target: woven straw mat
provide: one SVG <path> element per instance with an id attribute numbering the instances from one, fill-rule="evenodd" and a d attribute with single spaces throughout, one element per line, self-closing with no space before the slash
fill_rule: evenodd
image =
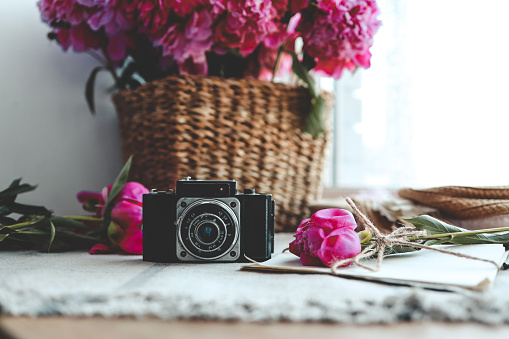
<path id="1" fill-rule="evenodd" d="M 402 189 L 397 193 L 402 197 L 427 206 L 433 207 L 437 209 L 446 216 L 461 219 L 476 219 L 500 215 L 509 214 L 509 186 L 485 187 L 445 186 L 426 189 L 412 189 L 408 188 Z"/>

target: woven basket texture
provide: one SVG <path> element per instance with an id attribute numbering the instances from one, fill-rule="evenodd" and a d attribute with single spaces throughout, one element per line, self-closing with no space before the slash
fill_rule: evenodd
<path id="1" fill-rule="evenodd" d="M 419 190 L 406 188 L 398 192 L 401 197 L 409 199 L 421 204 L 436 208 L 446 216 L 461 219 L 476 219 L 490 217 L 500 215 L 509 214 L 509 186 L 487 187 L 445 186 Z"/>
<path id="2" fill-rule="evenodd" d="M 310 94 L 306 88 L 249 79 L 226 79 L 214 77 L 188 76 L 171 76 L 164 79 L 150 82 L 134 90 L 121 91 L 113 96 L 118 115 L 124 160 L 133 155 L 130 179 L 141 182 L 147 187 L 166 190 L 174 187 L 176 181 L 186 176 L 204 180 L 238 180 L 238 189 L 253 188 L 260 193 L 271 193 L 276 201 L 276 231 L 294 231 L 302 219 L 309 217 L 308 201 L 316 200 L 321 195 L 322 179 L 328 136 L 314 138 L 302 131 L 310 106 Z M 329 112 L 332 104 L 332 96 L 328 93 Z"/>

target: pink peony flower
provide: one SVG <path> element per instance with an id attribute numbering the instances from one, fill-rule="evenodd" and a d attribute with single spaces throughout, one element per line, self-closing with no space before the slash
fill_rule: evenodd
<path id="1" fill-rule="evenodd" d="M 82 52 L 91 49 L 96 49 L 100 48 L 103 44 L 105 40 L 103 35 L 93 31 L 89 27 L 89 26 L 83 23 L 79 25 L 73 26 L 68 29 L 60 29 L 56 30 L 57 39 L 63 50 L 67 51 L 69 47 L 72 47 L 74 51 L 78 52 Z"/>
<path id="2" fill-rule="evenodd" d="M 113 61 L 120 61 L 124 59 L 127 53 L 128 39 L 125 33 L 133 27 L 127 18 L 122 7 L 122 3 L 117 0 L 40 0 L 38 4 L 41 14 L 42 20 L 53 27 L 59 43 L 65 51 L 71 46 L 76 52 L 81 52 L 89 50 L 96 50 L 106 46 L 109 55 Z"/>
<path id="3" fill-rule="evenodd" d="M 105 6 L 97 10 L 87 21 L 89 25 L 92 30 L 97 31 L 103 28 L 106 35 L 109 36 L 113 36 L 118 35 L 119 32 L 128 30 L 132 27 L 130 23 L 126 18 L 120 2 L 117 7 L 117 1 L 109 1 Z"/>
<path id="4" fill-rule="evenodd" d="M 200 65 L 193 68 L 195 69 L 201 69 L 200 74 L 207 74 L 206 61 L 206 52 L 209 51 L 213 43 L 212 35 L 213 35 L 212 27 L 213 21 L 210 13 L 206 11 L 194 12 L 189 21 L 185 23 L 177 23 L 169 27 L 165 34 L 161 38 L 154 43 L 162 47 L 164 56 L 173 56 L 179 65 Z M 180 69 L 186 69 L 184 66 Z"/>
<path id="5" fill-rule="evenodd" d="M 40 11 L 43 22 L 53 26 L 59 23 L 65 23 L 71 25 L 77 25 L 86 22 L 94 12 L 94 9 L 88 7 L 81 4 L 74 0 L 40 0 L 37 4 Z"/>
<path id="6" fill-rule="evenodd" d="M 295 240 L 289 246 L 290 252 L 300 257 L 301 263 L 307 265 L 331 266 L 334 262 L 345 259 L 351 258 L 360 253 L 361 249 L 361 245 L 359 237 L 355 231 L 357 225 L 353 216 L 350 212 L 340 209 L 325 209 L 317 212 L 309 219 L 303 220 L 297 229 L 295 236 Z"/>
<path id="7" fill-rule="evenodd" d="M 302 24 L 298 28 L 304 43 L 303 50 L 316 60 L 315 72 L 339 79 L 345 68 L 352 71 L 358 67 L 369 68 L 371 55 L 369 49 L 373 42 L 373 37 L 381 24 L 377 18 L 379 11 L 375 0 L 317 0 L 317 8 L 309 7 L 303 12 Z"/>
<path id="8" fill-rule="evenodd" d="M 198 10 L 200 10 L 200 6 L 208 5 L 208 0 L 172 0 L 170 1 L 166 0 L 163 5 L 167 8 L 171 8 L 175 13 L 177 15 L 181 17 L 185 17 L 190 14 Z"/>
<path id="9" fill-rule="evenodd" d="M 115 199 L 113 208 L 111 212 L 111 217 L 112 221 L 108 227 L 108 237 L 112 245 L 102 244 L 97 244 L 90 249 L 90 254 L 109 253 L 115 252 L 119 249 L 129 253 L 138 254 L 142 254 L 142 233 L 141 229 L 142 221 L 142 198 L 144 194 L 149 192 L 147 188 L 136 182 L 127 182 Z M 103 189 L 102 193 L 97 193 L 85 191 L 78 193 L 78 199 L 87 211 L 92 211 L 95 205 L 95 217 L 103 217 L 104 210 L 112 185 Z"/>
<path id="10" fill-rule="evenodd" d="M 277 23 L 278 13 L 270 0 L 247 0 L 243 1 L 235 0 L 226 0 L 226 14 L 223 19 L 217 23 L 214 33 L 214 41 L 219 47 L 234 48 L 238 48 L 240 53 L 245 56 L 253 52 L 258 45 L 267 37 L 278 32 L 279 28 Z"/>
<path id="11" fill-rule="evenodd" d="M 140 1 L 134 1 L 125 5 L 126 18 L 139 27 L 139 31 L 144 33 L 153 38 L 160 38 L 167 26 L 168 12 L 162 5 L 161 0 L 142 0 Z"/>

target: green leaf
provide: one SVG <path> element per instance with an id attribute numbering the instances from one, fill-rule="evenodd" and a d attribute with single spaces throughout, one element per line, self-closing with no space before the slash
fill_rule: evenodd
<path id="1" fill-rule="evenodd" d="M 0 242 L 4 241 L 9 235 L 10 234 L 0 234 Z"/>
<path id="2" fill-rule="evenodd" d="M 136 64 L 133 62 L 129 62 L 125 68 L 122 71 L 121 75 L 119 79 L 119 83 L 121 88 L 125 88 L 127 83 L 128 85 L 133 75 L 136 71 Z"/>
<path id="3" fill-rule="evenodd" d="M 503 232 L 505 233 L 493 234 L 482 234 L 474 235 L 459 237 L 455 237 L 449 241 L 450 243 L 467 245 L 468 244 L 502 244 L 509 243 L 509 232 Z"/>
<path id="4" fill-rule="evenodd" d="M 428 215 L 422 215 L 414 218 L 404 219 L 405 221 L 409 222 L 417 228 L 426 230 L 428 233 L 433 234 L 451 233 L 460 232 L 465 232 L 468 230 L 454 226 L 441 221 Z"/>
<path id="5" fill-rule="evenodd" d="M 446 237 L 444 238 L 436 239 L 432 239 L 425 242 L 424 245 L 428 246 L 437 245 L 443 244 L 449 242 L 451 239 L 451 237 Z"/>
<path id="6" fill-rule="evenodd" d="M 387 246 L 384 250 L 384 256 L 394 254 L 406 253 L 418 251 L 421 250 L 418 248 L 409 246 L 401 245 L 393 245 L 391 246 Z"/>
<path id="7" fill-rule="evenodd" d="M 72 230 L 74 229 L 89 230 L 91 229 L 86 225 L 81 222 L 67 218 L 63 217 L 58 217 L 54 216 L 49 219 L 54 223 L 55 227 L 60 228 L 64 228 Z"/>
<path id="8" fill-rule="evenodd" d="M 100 239 L 97 237 L 92 236 L 85 234 L 81 234 L 65 230 L 60 230 L 57 235 L 60 238 L 79 240 L 88 244 L 93 245 L 97 243 L 104 243 L 104 240 Z"/>
<path id="9" fill-rule="evenodd" d="M 33 215 L 44 216 L 48 217 L 52 215 L 52 211 L 50 211 L 43 206 L 26 205 L 26 204 L 11 203 L 7 205 L 11 210 L 13 213 L 17 213 L 27 215 Z"/>
<path id="10" fill-rule="evenodd" d="M 308 72 L 316 66 L 316 63 L 313 57 L 312 57 L 307 53 L 304 52 L 303 54 L 303 58 L 302 63 L 305 68 Z"/>
<path id="11" fill-rule="evenodd" d="M 132 160 L 132 155 L 126 162 L 113 184 L 109 194 L 108 199 L 103 215 L 104 220 L 103 225 L 104 228 L 107 228 L 111 221 L 111 212 L 113 208 L 114 202 L 117 196 L 127 182 L 130 168 Z"/>
<path id="12" fill-rule="evenodd" d="M 11 183 L 12 184 L 8 187 L 13 187 L 21 185 L 20 184 L 22 179 L 20 178 L 16 179 Z"/>
<path id="13" fill-rule="evenodd" d="M 12 183 L 10 187 L 0 192 L 0 202 L 5 203 L 13 202 L 18 194 L 34 190 L 37 186 L 33 186 L 28 184 L 23 184 L 19 185 L 19 178 Z"/>
<path id="14" fill-rule="evenodd" d="M 9 225 L 4 225 L 4 228 L 8 228 L 12 230 L 20 229 L 24 229 L 27 227 L 32 227 L 30 226 L 36 225 L 44 221 L 45 219 L 45 217 L 39 216 L 35 217 L 35 218 L 21 222 Z"/>
<path id="15" fill-rule="evenodd" d="M 95 113 L 94 90 L 95 85 L 95 81 L 98 73 L 103 70 L 107 70 L 107 68 L 103 66 L 98 66 L 93 69 L 88 78 L 86 83 L 85 92 L 85 96 L 89 109 L 93 115 Z"/>
<path id="16" fill-rule="evenodd" d="M 305 126 L 304 131 L 314 136 L 318 136 L 322 134 L 325 130 L 325 126 L 326 108 L 327 108 L 326 103 L 323 97 L 320 95 L 313 100 L 313 106 L 311 111 L 309 115 Z"/>
<path id="17" fill-rule="evenodd" d="M 509 243 L 509 232 L 493 233 L 487 233 L 491 229 L 473 231 L 451 225 L 427 215 L 423 215 L 418 217 L 404 220 L 409 222 L 417 228 L 426 230 L 429 233 L 433 235 L 443 235 L 443 237 L 429 240 L 426 244 L 431 244 L 433 245 L 445 243 L 462 244 L 502 244 Z M 491 231 L 498 231 L 495 229 Z"/>
<path id="18" fill-rule="evenodd" d="M 308 87 L 313 98 L 316 98 L 319 94 L 314 78 L 310 75 L 308 70 L 300 61 L 296 53 L 291 53 L 293 61 L 292 64 L 292 69 L 295 74 L 305 83 L 306 83 Z"/>
<path id="19" fill-rule="evenodd" d="M 30 235 L 43 235 L 47 236 L 49 231 L 40 229 L 33 228 L 31 229 L 21 229 L 16 231 L 17 234 Z"/>
<path id="20" fill-rule="evenodd" d="M 49 219 L 50 231 L 50 237 L 48 245 L 48 252 L 50 252 L 51 247 L 55 238 L 56 230 L 54 224 Z"/>
<path id="21" fill-rule="evenodd" d="M 3 225 L 12 225 L 17 223 L 17 221 L 13 218 L 8 217 L 4 216 L 0 216 L 0 224 Z M 1 206 L 0 208 L 1 210 Z"/>
<path id="22" fill-rule="evenodd" d="M 309 72 L 309 67 L 313 67 L 309 59 L 305 55 L 302 63 L 294 52 L 290 52 L 293 58 L 292 67 L 293 72 L 306 84 L 312 97 L 312 106 L 305 126 L 304 131 L 315 137 L 319 136 L 326 130 L 325 121 L 327 107 L 326 102 L 320 93 L 314 79 Z"/>

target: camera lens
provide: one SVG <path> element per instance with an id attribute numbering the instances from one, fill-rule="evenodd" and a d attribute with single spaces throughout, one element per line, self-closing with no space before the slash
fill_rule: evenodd
<path id="1" fill-rule="evenodd" d="M 208 260 L 216 259 L 230 252 L 238 242 L 239 236 L 239 225 L 238 218 L 230 206 L 230 202 L 226 203 L 217 199 L 200 199 L 187 205 L 178 219 L 177 230 L 177 235 L 180 243 L 185 250 L 194 257 L 199 259 Z"/>
<path id="2" fill-rule="evenodd" d="M 205 222 L 197 226 L 196 233 L 197 240 L 204 244 L 211 244 L 215 242 L 219 236 L 219 229 L 218 227 L 215 223 Z"/>

